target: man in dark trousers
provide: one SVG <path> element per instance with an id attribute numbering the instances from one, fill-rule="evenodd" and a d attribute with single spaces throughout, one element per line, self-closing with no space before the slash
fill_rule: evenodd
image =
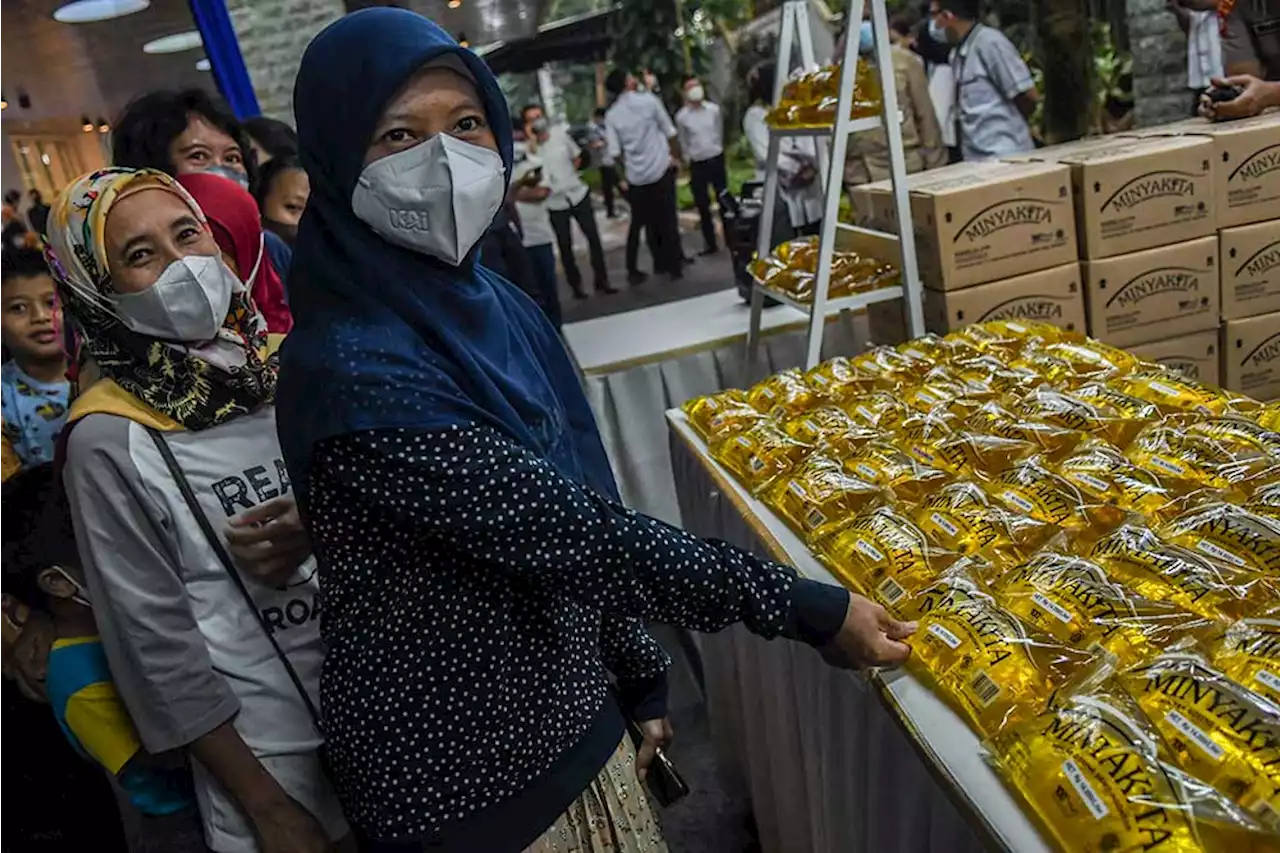
<path id="1" fill-rule="evenodd" d="M 676 114 L 675 119 L 680 147 L 688 161 L 690 172 L 690 187 L 699 213 L 701 229 L 705 245 L 700 255 L 710 255 L 717 251 L 716 231 L 711 212 L 711 200 L 709 196 L 713 193 L 718 205 L 719 193 L 726 189 L 727 183 L 723 139 L 723 122 L 720 106 L 706 99 L 703 85 L 695 75 L 686 78 L 683 88 L 685 103 Z"/>

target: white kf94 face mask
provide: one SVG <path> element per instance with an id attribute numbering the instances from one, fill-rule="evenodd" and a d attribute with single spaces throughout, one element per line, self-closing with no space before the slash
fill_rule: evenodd
<path id="1" fill-rule="evenodd" d="M 438 258 L 456 267 L 483 235 L 503 201 L 506 189 L 506 178 L 501 157 L 496 152 L 440 132 L 424 142 L 366 165 L 352 194 L 353 212 L 379 235 L 394 244 Z"/>
<path id="2" fill-rule="evenodd" d="M 114 307 L 114 312 L 126 327 L 136 332 L 169 341 L 204 342 L 214 338 L 223 325 L 228 313 L 233 292 L 244 286 L 219 256 L 194 255 L 177 259 L 168 266 L 150 288 L 139 292 L 111 294 L 107 297 Z"/>

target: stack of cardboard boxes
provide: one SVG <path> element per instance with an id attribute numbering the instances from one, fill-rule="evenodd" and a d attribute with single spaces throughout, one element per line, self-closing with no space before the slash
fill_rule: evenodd
<path id="1" fill-rule="evenodd" d="M 941 333 L 975 321 L 1024 317 L 1088 331 L 1094 337 L 1181 370 L 1205 383 L 1218 384 L 1263 400 L 1280 397 L 1280 113 L 1220 125 L 1194 120 L 1132 133 L 1053 146 L 1002 162 L 958 165 L 910 177 L 909 194 L 920 263 L 927 327 Z M 897 230 L 889 186 L 884 182 L 854 188 L 853 201 L 859 220 L 874 227 Z M 902 322 L 883 309 L 873 313 L 873 326 L 897 334 Z"/>

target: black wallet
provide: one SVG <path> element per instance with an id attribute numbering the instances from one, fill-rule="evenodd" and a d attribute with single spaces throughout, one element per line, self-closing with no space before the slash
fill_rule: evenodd
<path id="1" fill-rule="evenodd" d="M 669 806 L 686 796 L 690 791 L 689 786 L 662 749 L 658 749 L 646 775 L 646 784 L 653 799 L 662 807 Z M 628 732 L 637 751 L 643 741 L 643 734 L 637 723 L 628 718 L 627 723 Z"/>

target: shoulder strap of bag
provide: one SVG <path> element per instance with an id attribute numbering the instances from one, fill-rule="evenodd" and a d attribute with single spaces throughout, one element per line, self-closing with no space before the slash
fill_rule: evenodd
<path id="1" fill-rule="evenodd" d="M 319 733 L 324 737 L 324 728 L 319 712 L 296 671 L 263 618 L 244 581 L 201 507 L 186 477 L 164 437 L 157 431 L 148 427 L 147 430 L 163 459 L 184 500 L 208 542 L 254 617 L 288 675 Z"/>

